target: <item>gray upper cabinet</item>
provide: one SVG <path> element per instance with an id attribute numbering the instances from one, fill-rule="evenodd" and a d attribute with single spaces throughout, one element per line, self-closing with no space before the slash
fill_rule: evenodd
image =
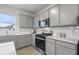
<path id="1" fill-rule="evenodd" d="M 39 21 L 44 20 L 48 18 L 48 11 L 46 11 L 42 13 L 41 14 L 34 17 L 33 26 L 34 27 L 39 27 Z"/>
<path id="2" fill-rule="evenodd" d="M 60 25 L 77 25 L 77 5 L 73 4 L 61 4 L 60 7 Z"/>
<path id="3" fill-rule="evenodd" d="M 49 9 L 41 13 L 40 14 L 40 15 L 34 17 L 34 27 L 39 27 L 38 21 L 40 20 L 40 21 L 45 19 L 50 18 L 50 26 L 59 26 L 72 25 L 78 25 L 77 22 L 77 16 L 79 15 L 78 8 L 79 10 L 79 5 L 73 4 L 62 4 L 60 5 L 56 5 Z"/>
<path id="4" fill-rule="evenodd" d="M 32 17 L 27 15 L 20 14 L 19 16 L 20 22 L 20 27 L 23 28 L 28 28 L 26 27 L 31 28 L 32 26 Z"/>
<path id="5" fill-rule="evenodd" d="M 46 11 L 40 14 L 40 20 L 43 20 L 48 19 L 48 11 Z"/>
<path id="6" fill-rule="evenodd" d="M 39 19 L 40 21 L 39 16 L 40 15 L 36 16 L 35 16 L 33 20 L 33 27 L 39 27 Z"/>
<path id="7" fill-rule="evenodd" d="M 77 4 L 77 11 L 79 17 L 79 4 Z"/>
<path id="8" fill-rule="evenodd" d="M 20 25 L 20 27 L 26 27 L 26 16 L 21 14 L 19 14 L 19 17 L 20 21 L 19 19 Z"/>
<path id="9" fill-rule="evenodd" d="M 27 16 L 26 23 L 27 24 L 26 27 L 30 27 L 31 29 L 32 25 L 32 17 L 31 16 Z"/>
<path id="10" fill-rule="evenodd" d="M 50 26 L 59 26 L 59 5 L 55 5 L 57 6 L 51 8 L 49 11 L 50 24 Z"/>

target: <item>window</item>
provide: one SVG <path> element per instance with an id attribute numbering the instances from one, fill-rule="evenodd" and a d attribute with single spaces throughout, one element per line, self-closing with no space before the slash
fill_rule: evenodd
<path id="1" fill-rule="evenodd" d="M 6 14 L 2 13 L 0 13 L 0 27 L 5 27 L 14 26 L 16 22 L 16 16 Z"/>

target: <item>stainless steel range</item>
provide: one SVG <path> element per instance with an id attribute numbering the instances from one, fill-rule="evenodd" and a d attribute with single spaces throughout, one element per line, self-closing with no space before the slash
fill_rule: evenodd
<path id="1" fill-rule="evenodd" d="M 52 35 L 50 33 L 46 34 L 47 33 L 43 33 L 41 34 L 36 34 L 35 37 L 35 46 L 38 51 L 42 54 L 46 54 L 45 51 L 45 46 L 46 42 L 45 44 L 46 40 L 46 36 Z"/>

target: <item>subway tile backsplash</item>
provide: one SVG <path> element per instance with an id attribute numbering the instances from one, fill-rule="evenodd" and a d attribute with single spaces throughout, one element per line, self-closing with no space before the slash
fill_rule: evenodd
<path id="1" fill-rule="evenodd" d="M 79 39 L 79 35 L 77 31 L 77 34 L 74 29 L 76 28 L 74 27 L 53 27 L 55 28 L 50 27 L 52 28 L 48 28 L 53 31 L 53 36 L 58 37 L 60 37 L 60 35 L 58 34 L 62 33 L 62 36 L 65 38 L 70 38 Z M 37 32 L 41 32 L 42 30 L 42 28 L 38 29 L 37 28 Z"/>

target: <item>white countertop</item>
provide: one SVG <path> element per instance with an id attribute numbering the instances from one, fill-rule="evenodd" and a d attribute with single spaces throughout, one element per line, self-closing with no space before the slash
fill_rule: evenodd
<path id="1" fill-rule="evenodd" d="M 11 36 L 22 35 L 28 35 L 32 33 L 17 33 L 15 34 L 10 34 L 0 35 L 0 37 Z"/>
<path id="2" fill-rule="evenodd" d="M 67 38 L 62 38 L 50 36 L 45 37 L 51 39 L 52 39 L 65 42 L 75 44 L 77 44 L 79 39 Z"/>
<path id="3" fill-rule="evenodd" d="M 16 55 L 15 46 L 14 47 L 14 42 L 7 42 L 5 43 L 0 43 L 0 55 Z"/>

